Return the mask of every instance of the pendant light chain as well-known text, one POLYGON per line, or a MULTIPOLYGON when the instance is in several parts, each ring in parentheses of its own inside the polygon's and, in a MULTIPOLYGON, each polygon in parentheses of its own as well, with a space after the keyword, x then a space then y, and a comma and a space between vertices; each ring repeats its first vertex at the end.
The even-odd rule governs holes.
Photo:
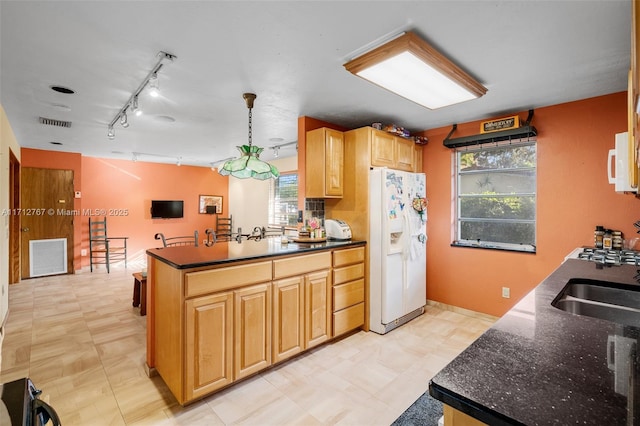
POLYGON ((252 108, 249 108, 248 119, 248 138, 249 146, 252 146, 252 108))

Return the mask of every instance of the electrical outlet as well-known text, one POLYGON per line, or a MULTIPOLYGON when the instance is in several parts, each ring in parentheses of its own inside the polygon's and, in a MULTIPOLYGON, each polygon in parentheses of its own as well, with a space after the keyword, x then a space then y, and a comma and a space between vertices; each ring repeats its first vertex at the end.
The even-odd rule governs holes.
POLYGON ((82 249, 81 252, 81 256, 87 256, 87 251, 86 249, 82 249))
POLYGON ((508 287, 502 287, 502 297, 505 298, 510 298, 510 288, 508 287))

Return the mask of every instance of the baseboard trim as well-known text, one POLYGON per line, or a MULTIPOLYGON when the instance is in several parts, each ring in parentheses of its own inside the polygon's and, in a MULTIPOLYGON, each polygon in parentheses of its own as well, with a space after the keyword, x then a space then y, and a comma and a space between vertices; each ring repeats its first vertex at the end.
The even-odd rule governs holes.
POLYGON ((427 300, 427 306, 433 306, 441 309, 454 312, 471 317, 479 319, 484 320, 495 322, 500 318, 498 317, 483 313, 459 307, 431 300, 427 300))

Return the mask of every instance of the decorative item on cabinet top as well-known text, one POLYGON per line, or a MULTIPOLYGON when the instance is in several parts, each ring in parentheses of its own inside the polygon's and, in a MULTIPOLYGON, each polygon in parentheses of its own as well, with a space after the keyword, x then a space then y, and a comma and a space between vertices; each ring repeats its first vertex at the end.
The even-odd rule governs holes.
POLYGON ((428 143, 428 138, 425 136, 411 136, 409 131, 402 127, 392 124, 383 125, 383 124, 379 122, 375 122, 370 125, 375 129, 382 130, 392 134, 398 136, 408 139, 412 139, 416 144, 420 145, 424 145, 428 143))

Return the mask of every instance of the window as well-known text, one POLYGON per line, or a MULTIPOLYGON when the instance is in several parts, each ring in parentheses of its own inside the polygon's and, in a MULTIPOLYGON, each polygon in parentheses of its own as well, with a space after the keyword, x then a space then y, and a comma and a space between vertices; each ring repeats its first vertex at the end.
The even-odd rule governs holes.
POLYGON ((298 208, 298 175, 294 173, 292 174, 281 174, 278 178, 270 180, 269 211, 269 226, 283 227, 297 226, 298 208))
POLYGON ((456 167, 457 183, 456 187, 457 215, 456 221, 457 235, 453 244, 457 245, 534 252, 536 251, 536 141, 527 140, 518 143, 508 142, 491 146, 483 146, 471 149, 459 149, 456 153, 456 167))

